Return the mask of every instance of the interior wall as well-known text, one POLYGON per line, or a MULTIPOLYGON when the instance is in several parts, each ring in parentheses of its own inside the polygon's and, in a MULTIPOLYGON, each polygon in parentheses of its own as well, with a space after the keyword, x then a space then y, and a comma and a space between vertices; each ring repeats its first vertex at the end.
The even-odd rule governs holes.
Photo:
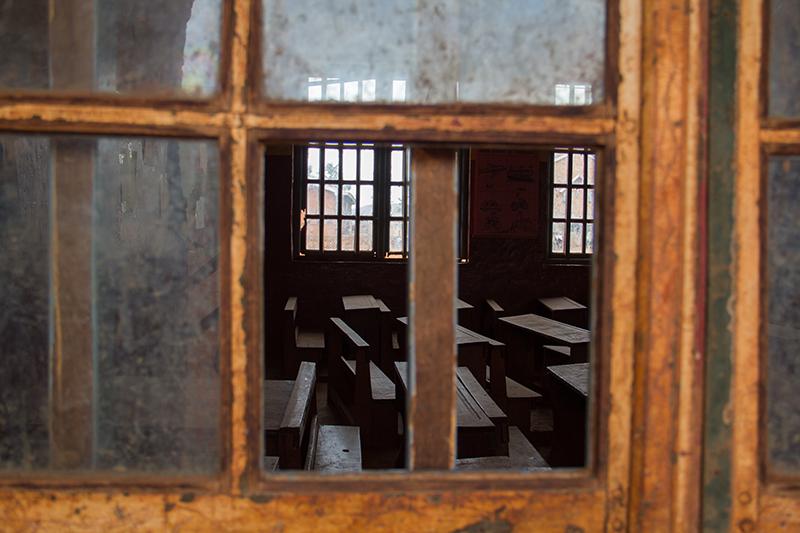
MULTIPOLYGON (((342 312, 341 296, 351 294, 371 294, 385 302, 396 316, 406 314, 407 264, 395 262, 389 263, 325 262, 293 259, 292 246, 291 208, 292 192, 292 157, 290 149, 268 150, 265 177, 265 333, 266 377, 279 376, 284 322, 283 309, 288 297, 297 296, 299 300, 298 321, 310 327, 323 327, 328 316, 339 316, 342 312)), ((494 298, 509 312, 533 311, 532 305, 538 297, 561 295, 588 304, 591 270, 587 264, 556 264, 547 260, 546 214, 547 208, 546 181, 539 179, 539 200, 536 212, 536 232, 533 238, 507 238, 470 236, 468 261, 458 267, 460 298, 478 307, 486 298, 494 298)))

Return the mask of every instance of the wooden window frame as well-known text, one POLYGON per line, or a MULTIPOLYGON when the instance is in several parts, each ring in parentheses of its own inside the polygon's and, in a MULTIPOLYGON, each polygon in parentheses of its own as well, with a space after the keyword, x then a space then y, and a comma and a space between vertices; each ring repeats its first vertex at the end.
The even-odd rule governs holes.
POLYGON ((99 528, 122 525, 228 527, 280 524, 311 528, 322 519, 331 527, 380 527, 402 522, 406 528, 450 528, 516 525, 557 530, 623 530, 647 525, 695 523, 697 450, 680 453, 678 461, 660 459, 698 436, 692 424, 697 392, 691 341, 696 337, 696 248, 693 240, 697 179, 698 109, 685 103, 700 101, 703 51, 687 44, 701 41, 702 1, 656 0, 609 0, 607 14, 605 97, 602 103, 580 108, 491 104, 411 105, 370 105, 268 102, 261 99, 260 0, 224 0, 221 92, 209 100, 20 93, 0 95, 0 129, 21 132, 178 136, 216 139, 221 149, 221 342, 224 441, 221 473, 212 479, 140 479, 99 475, 84 478, 70 474, 0 476, 0 507, 10 527, 33 522, 58 529, 68 519, 99 528), (414 351, 408 413, 410 471, 328 477, 262 473, 260 400, 263 369, 263 147, 270 142, 353 138, 378 142, 403 142, 412 146, 415 178, 411 221, 410 334, 414 351), (600 283, 594 295, 595 400, 591 417, 595 441, 588 468, 540 474, 447 471, 454 464, 455 332, 454 307, 440 304, 456 297, 456 179, 442 179, 455 167, 454 146, 591 145, 602 149, 596 200, 602 225, 594 258, 600 283), (655 246, 652 234, 674 230, 685 237, 655 246), (651 197, 662 194, 659 212, 645 219, 651 197), (667 392, 679 390, 678 418, 667 392), (686 167, 672 164, 674 154, 686 158, 686 167), (679 363, 668 373, 661 369, 677 357, 679 363), (663 340, 681 338, 679 350, 663 340), (661 136, 658 132, 668 129, 685 135, 661 136))
POLYGON ((709 273, 720 267, 720 276, 710 279, 710 297, 724 295, 734 303, 729 310, 720 309, 708 317, 731 327, 721 329, 714 336, 715 345, 721 348, 728 346, 727 355, 720 349, 709 352, 707 372, 725 372, 726 377, 717 384, 717 393, 706 403, 707 433, 714 436, 709 449, 726 449, 730 451, 718 462, 716 475, 712 477, 715 493, 707 487, 703 496, 710 502, 704 513, 713 526, 767 531, 800 528, 800 492, 797 475, 783 476, 769 469, 767 456, 766 365, 768 355, 766 332, 767 309, 765 304, 767 288, 766 198, 769 157, 800 154, 800 120, 796 117, 771 117, 768 109, 770 0, 740 0, 735 18, 719 17, 711 22, 718 26, 718 41, 710 44, 721 48, 731 40, 737 43, 736 51, 722 52, 717 74, 721 84, 730 81, 737 89, 724 94, 719 103, 720 112, 731 110, 726 124, 732 133, 711 157, 711 163, 730 164, 736 173, 710 175, 710 182, 721 189, 716 213, 709 213, 711 223, 717 223, 723 237, 720 246, 728 246, 731 252, 709 249, 709 273), (715 513, 710 505, 729 505, 728 514, 715 513), (718 416, 724 409, 731 423, 726 425, 718 416), (727 406, 721 399, 730 398, 727 406))

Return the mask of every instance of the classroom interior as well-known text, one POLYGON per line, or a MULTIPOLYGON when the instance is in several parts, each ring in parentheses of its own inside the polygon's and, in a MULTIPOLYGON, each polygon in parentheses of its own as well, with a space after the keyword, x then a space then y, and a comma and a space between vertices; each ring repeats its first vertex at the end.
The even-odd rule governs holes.
MULTIPOLYGON (((263 384, 264 468, 268 471, 299 470, 335 473, 406 468, 405 416, 409 377, 409 257, 414 254, 411 232, 414 147, 398 142, 316 141, 267 145, 264 162, 264 380, 263 384)), ((485 147, 478 145, 453 149, 458 190, 457 266, 458 292, 456 302, 441 301, 456 308, 456 470, 536 471, 586 466, 592 440, 588 434, 591 410, 593 269, 599 249, 596 227, 597 198, 600 188, 601 149, 588 146, 543 146, 485 147)))

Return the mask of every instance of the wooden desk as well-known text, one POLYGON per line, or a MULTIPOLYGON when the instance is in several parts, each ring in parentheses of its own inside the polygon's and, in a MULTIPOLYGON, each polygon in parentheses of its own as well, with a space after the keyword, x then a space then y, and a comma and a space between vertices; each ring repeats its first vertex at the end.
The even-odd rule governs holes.
POLYGON ((457 317, 457 322, 473 329, 478 327, 477 318, 477 311, 474 306, 463 300, 457 297, 455 306, 457 317))
POLYGON ((381 305, 378 300, 371 295, 353 295, 341 297, 345 314, 344 318, 348 325, 356 331, 369 345, 368 355, 369 359, 380 366, 382 361, 380 332, 381 326, 381 305))
POLYGON ((557 296, 559 297, 540 298, 538 301, 544 315, 558 321, 580 327, 584 327, 588 325, 588 312, 587 307, 565 296, 557 296))
POLYGON ((379 309, 380 305, 375 297, 371 295, 352 295, 350 296, 343 296, 342 299, 343 306, 345 311, 352 311, 368 309, 379 309))
POLYGON ((584 466, 586 461, 587 425, 587 408, 590 384, 590 363, 576 363, 578 364, 557 365, 547 367, 548 375, 548 382, 553 408, 553 421, 554 425, 553 448, 551 464, 558 466, 568 466, 573 467, 584 466))
MULTIPOLYGON (((482 386, 486 386, 486 366, 489 361, 489 349, 493 342, 502 346, 502 344, 465 327, 458 325, 456 327, 456 340, 458 360, 458 366, 466 366, 471 370, 482 386)), ((408 326, 408 317, 400 317, 396 320, 401 323, 404 327, 408 326)))
MULTIPOLYGON (((456 403, 458 458, 508 455, 508 420, 506 415, 480 385, 468 368, 460 366, 457 370, 456 403)), ((408 362, 394 362, 398 379, 397 383, 403 396, 407 393, 408 379, 408 362)))
POLYGON ((508 366, 509 373, 518 377, 525 385, 532 386, 542 379, 544 371, 543 358, 541 352, 542 345, 546 343, 566 346, 570 347, 570 357, 572 361, 581 362, 588 361, 588 351, 591 335, 589 330, 566 324, 534 314, 526 314, 499 318, 499 325, 528 337, 528 342, 523 342, 521 347, 517 345, 522 350, 512 350, 508 366))

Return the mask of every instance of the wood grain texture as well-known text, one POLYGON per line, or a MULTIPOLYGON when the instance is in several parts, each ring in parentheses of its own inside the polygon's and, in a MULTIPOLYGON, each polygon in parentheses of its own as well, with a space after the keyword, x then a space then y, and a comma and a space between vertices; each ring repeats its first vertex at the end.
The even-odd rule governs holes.
POLYGON ((758 136, 752 133, 759 130, 760 122, 759 110, 763 11, 763 2, 743 0, 738 3, 740 9, 736 31, 739 41, 736 67, 735 120, 735 176, 733 196, 733 283, 731 296, 733 305, 732 362, 731 394, 725 415, 727 425, 732 428, 732 438, 730 446, 731 478, 727 500, 731 502, 730 528, 760 530, 758 514, 760 491, 758 446, 759 440, 759 409, 760 357, 766 356, 759 351, 760 317, 761 257, 757 251, 762 251, 759 209, 761 179, 761 149, 758 136))
MULTIPOLYGON (((698 120, 697 113, 690 115, 689 109, 698 105, 698 84, 690 84, 689 71, 692 60, 702 65, 699 54, 690 55, 690 49, 695 46, 691 32, 692 11, 685 0, 655 0, 644 3, 644 57, 643 80, 641 198, 639 230, 640 250, 637 329, 636 402, 633 424, 634 447, 630 515, 632 529, 683 530, 697 527, 685 522, 686 497, 680 498, 679 482, 686 484, 684 472, 698 469, 700 457, 689 455, 686 461, 675 461, 682 452, 676 409, 681 409, 681 388, 691 385, 681 381, 681 369, 688 361, 690 373, 698 370, 693 361, 692 346, 696 336, 693 323, 686 324, 687 309, 693 310, 696 255, 692 246, 686 246, 687 235, 697 231, 694 214, 687 216, 687 210, 696 208, 696 202, 691 201, 698 175, 687 162, 698 146, 697 129, 688 130, 689 120, 698 120)), ((685 395, 682 416, 690 416, 691 398, 685 395)), ((699 428, 695 425, 689 435, 695 435, 699 428)), ((697 490, 696 482, 691 488, 691 494, 697 490)))
POLYGON ((455 242, 457 195, 456 154, 454 150, 422 148, 415 150, 412 160, 412 206, 409 305, 410 314, 411 370, 408 399, 408 432, 410 436, 409 467, 413 470, 439 469, 446 470, 453 467, 455 458, 455 381, 456 359, 455 334, 455 283, 456 253, 455 242))
MULTIPOLYGON (((685 242, 669 230, 689 231, 685 217, 687 187, 669 188, 685 172, 685 141, 660 138, 684 127, 672 122, 674 111, 683 119, 689 96, 670 97, 682 86, 668 75, 686 67, 686 3, 666 0, 610 2, 609 29, 617 56, 608 60, 625 74, 607 77, 619 85, 609 92, 609 104, 586 110, 485 106, 376 108, 254 104, 252 86, 259 61, 251 44, 259 38, 253 28, 260 1, 232 0, 226 4, 226 34, 223 95, 209 102, 144 102, 133 99, 8 97, 0 101, 0 127, 15 130, 203 136, 221 140, 223 161, 222 294, 221 315, 226 441, 226 483, 186 493, 185 480, 152 492, 153 480, 93 482, 54 479, 60 490, 26 490, 27 478, 14 480, 20 490, 0 489, 0 513, 9 529, 69 530, 74 529, 208 530, 319 529, 492 530, 589 531, 663 528, 664 512, 634 505, 636 519, 629 527, 631 444, 633 406, 645 405, 653 423, 668 422, 638 442, 633 480, 647 474, 645 501, 652 506, 669 506, 673 472, 666 450, 673 445, 672 389, 653 372, 670 361, 666 348, 687 323, 680 313, 685 309, 685 284, 659 285, 667 277, 636 276, 637 260, 664 262, 667 273, 692 273, 685 242), (603 147, 604 183, 597 188, 604 215, 596 280, 603 280, 592 308, 600 310, 590 330, 603 332, 593 355, 600 368, 594 382, 599 393, 591 425, 600 437, 593 449, 595 464, 585 471, 541 474, 425 473, 346 476, 340 479, 278 475, 267 480, 259 477, 260 425, 262 272, 261 185, 261 141, 268 139, 301 140, 313 137, 500 143, 587 143, 603 147), (649 381, 632 395, 636 290, 648 319, 640 322, 639 361, 650 356, 649 381), (662 193, 666 208, 639 237, 640 197, 662 193), (647 128, 641 129, 642 60, 655 69, 648 72, 647 128), (647 12, 649 43, 642 58, 642 15, 647 12), (640 182, 640 161, 655 177, 640 182), (653 234, 672 236, 656 248, 653 234), (657 318, 665 319, 666 330, 653 328, 657 318), (642 130, 646 149, 639 153, 642 130)), ((453 307, 439 304, 454 298, 455 253, 441 243, 454 242, 455 187, 446 150, 420 149, 422 184, 413 254, 420 254, 411 290, 412 302, 429 311, 432 326, 413 331, 417 349, 432 350, 419 360, 417 393, 412 403, 415 457, 411 466, 444 469, 453 465, 455 359, 453 307)), ((666 378, 674 387, 675 371, 666 378)), ((688 497, 697 492, 687 483, 688 497)))

